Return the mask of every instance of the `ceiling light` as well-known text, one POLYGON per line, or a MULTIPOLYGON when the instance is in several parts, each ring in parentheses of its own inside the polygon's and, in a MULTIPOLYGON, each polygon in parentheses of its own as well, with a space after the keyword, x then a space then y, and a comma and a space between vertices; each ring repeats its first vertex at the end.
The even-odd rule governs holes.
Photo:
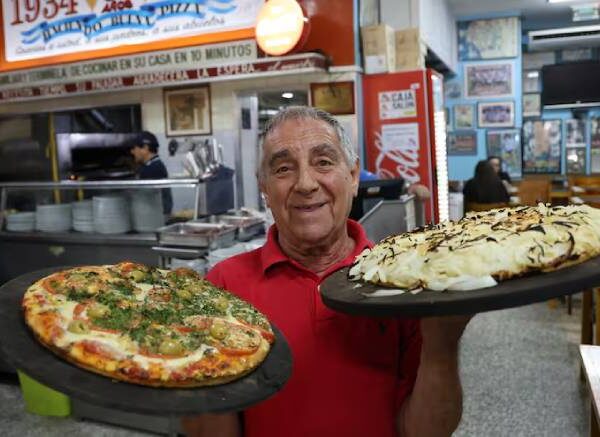
POLYGON ((295 95, 291 92, 283 92, 281 96, 286 99, 292 99, 294 96, 295 95))

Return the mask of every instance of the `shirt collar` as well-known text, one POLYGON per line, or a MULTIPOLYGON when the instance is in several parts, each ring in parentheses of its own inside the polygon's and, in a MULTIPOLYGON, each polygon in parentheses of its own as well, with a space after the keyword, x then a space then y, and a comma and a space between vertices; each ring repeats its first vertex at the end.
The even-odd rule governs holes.
POLYGON ((150 165, 155 161, 160 159, 158 155, 156 155, 144 163, 145 166, 149 166, 150 165))
MULTIPOLYGON (((287 256, 281 249, 278 242, 278 232, 276 225, 272 225, 268 230, 266 242, 261 249, 261 260, 263 273, 272 266, 279 263, 287 262, 295 265, 299 265, 297 262, 287 256)), ((353 220, 347 219, 347 228, 348 234, 355 242, 355 247, 351 254, 343 260, 332 266, 328 269, 324 276, 326 276, 329 272, 334 271, 351 264, 357 255, 361 253, 365 248, 373 246, 368 239, 364 230, 360 224, 353 220)))

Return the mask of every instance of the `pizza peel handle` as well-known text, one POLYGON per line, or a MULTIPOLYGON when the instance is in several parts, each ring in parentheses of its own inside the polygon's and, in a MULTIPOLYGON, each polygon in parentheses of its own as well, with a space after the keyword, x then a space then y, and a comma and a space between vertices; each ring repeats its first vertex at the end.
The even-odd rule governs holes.
POLYGON ((600 256, 583 263, 552 272, 542 273, 505 281, 494 287, 467 291, 438 291, 424 290, 417 294, 405 293, 400 295, 384 297, 368 297, 369 292, 383 289, 387 287, 351 281, 347 278, 348 268, 337 271, 324 280, 320 287, 323 303, 332 309, 348 314, 370 316, 385 316, 420 317, 470 314, 525 305, 579 292, 592 287, 600 285, 600 256))
POLYGON ((43 384, 74 398, 107 408, 113 408, 134 413, 166 415, 186 415, 240 411, 267 399, 279 391, 290 377, 292 365, 291 351, 282 333, 274 326, 275 342, 263 363, 251 373, 237 380, 221 385, 180 389, 148 387, 114 380, 77 367, 60 358, 38 343, 23 320, 21 302, 24 292, 32 283, 65 267, 40 270, 23 275, 4 284, 0 289, 0 355, 11 365, 43 384))

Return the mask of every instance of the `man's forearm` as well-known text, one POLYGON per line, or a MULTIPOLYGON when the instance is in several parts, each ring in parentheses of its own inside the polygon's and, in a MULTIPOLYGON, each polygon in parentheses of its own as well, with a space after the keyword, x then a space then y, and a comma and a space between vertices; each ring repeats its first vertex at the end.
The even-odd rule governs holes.
POLYGON ((440 353, 439 351, 429 352, 424 345, 421 357, 421 362, 412 394, 405 401, 398 416, 398 425, 399 435, 405 437, 450 436, 460 422, 462 411, 462 390, 460 382, 458 363, 458 347, 440 353))

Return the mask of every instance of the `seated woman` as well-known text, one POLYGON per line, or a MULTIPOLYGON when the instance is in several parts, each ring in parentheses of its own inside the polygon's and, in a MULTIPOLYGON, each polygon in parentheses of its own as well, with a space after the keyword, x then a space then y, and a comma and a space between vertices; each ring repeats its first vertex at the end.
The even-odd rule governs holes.
POLYGON ((510 197, 502 181, 488 160, 483 160, 478 162, 475 171, 474 177, 466 182, 463 191, 466 210, 479 210, 490 209, 508 204, 510 197))
POLYGON ((491 165, 502 181, 507 191, 510 193, 516 189, 513 187, 511 179, 508 173, 502 170, 503 165, 502 164, 502 159, 497 156, 489 156, 487 160, 491 165))

